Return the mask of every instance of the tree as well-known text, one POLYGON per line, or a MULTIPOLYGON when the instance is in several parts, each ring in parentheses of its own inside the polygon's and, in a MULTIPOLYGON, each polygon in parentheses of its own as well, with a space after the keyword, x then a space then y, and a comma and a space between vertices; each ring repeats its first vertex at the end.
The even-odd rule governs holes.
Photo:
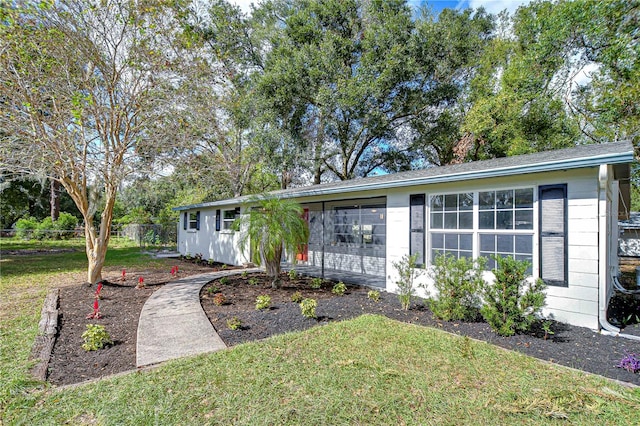
POLYGON ((126 177, 140 168, 143 159, 150 159, 161 150, 159 145, 162 140, 154 125, 172 112, 167 97, 173 86, 169 66, 178 58, 169 47, 173 31, 172 16, 163 5, 125 1, 64 0, 53 3, 28 3, 18 9, 5 5, 2 9, 0 72, 0 125, 5 131, 0 150, 0 168, 18 174, 43 176, 60 182, 75 203, 83 217, 88 261, 87 279, 91 284, 100 280, 110 236, 113 209, 119 187, 126 177), (99 225, 93 220, 99 204, 102 208, 99 225))
POLYGON ((299 204, 291 200, 272 197, 262 197, 254 200, 257 205, 250 208, 238 221, 235 225, 241 232, 239 243, 243 253, 248 248, 253 257, 252 261, 259 265, 264 265, 267 275, 272 278, 272 286, 276 289, 279 285, 279 275, 281 271, 280 263, 282 258, 283 250, 291 256, 299 250, 300 246, 307 243, 309 234, 308 226, 302 215, 304 211, 299 204))
POLYGON ((413 26, 410 9, 404 1, 302 0, 298 2, 275 1, 266 3, 254 13, 262 17, 264 24, 273 28, 268 41, 270 48, 264 63, 264 72, 259 81, 259 92, 270 104, 270 108, 275 112, 279 125, 290 135, 296 151, 305 153, 313 168, 314 181, 318 183, 325 170, 341 180, 367 175, 379 165, 382 155, 395 140, 395 132, 408 118, 405 110, 411 59, 409 48, 413 26))

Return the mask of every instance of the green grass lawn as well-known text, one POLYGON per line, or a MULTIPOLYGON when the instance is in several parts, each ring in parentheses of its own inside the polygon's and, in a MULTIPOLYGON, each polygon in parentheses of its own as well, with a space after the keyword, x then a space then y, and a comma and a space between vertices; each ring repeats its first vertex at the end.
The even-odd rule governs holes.
MULTIPOLYGON (((71 388, 54 389, 30 381, 26 373, 28 365, 26 360, 37 326, 39 307, 43 295, 38 294, 33 303, 22 303, 20 312, 13 312, 2 320, 0 375, 2 421, 7 424, 291 424, 561 424, 628 425, 637 423, 640 416, 640 390, 624 388, 607 380, 552 365, 484 343, 450 335, 441 331, 402 323, 372 315, 289 334, 211 354, 170 362, 154 370, 142 371, 71 388)), ((49 279, 65 272, 49 272, 49 279)), ((15 274, 8 282, 16 282, 20 274, 15 274)), ((12 286, 3 282, 3 291, 12 286)))

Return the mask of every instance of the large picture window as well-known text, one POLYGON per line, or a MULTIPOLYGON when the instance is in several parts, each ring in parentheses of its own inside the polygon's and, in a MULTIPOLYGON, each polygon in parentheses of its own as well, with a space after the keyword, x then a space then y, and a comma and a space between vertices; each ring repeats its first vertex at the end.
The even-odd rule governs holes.
POLYGON ((377 246, 384 247, 386 244, 386 230, 385 209, 385 205, 364 205, 362 206, 345 206, 335 207, 333 213, 333 239, 332 244, 339 247, 353 247, 372 248, 377 246))
POLYGON ((489 259, 487 268, 495 268, 495 262, 489 257, 493 255, 504 256, 511 256, 519 260, 533 261, 534 211, 534 188, 520 188, 489 191, 471 192, 452 194, 434 194, 429 197, 430 237, 431 260, 440 253, 448 253, 457 258, 466 257, 483 256, 489 259))

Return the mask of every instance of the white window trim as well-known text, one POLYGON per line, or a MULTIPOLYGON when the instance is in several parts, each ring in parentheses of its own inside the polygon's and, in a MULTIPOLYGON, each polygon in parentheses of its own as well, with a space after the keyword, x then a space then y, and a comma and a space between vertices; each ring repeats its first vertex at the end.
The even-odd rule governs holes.
POLYGON ((235 232, 232 228, 233 223, 239 216, 239 214, 236 214, 236 208, 231 209, 223 209, 221 212, 221 226, 220 233, 231 234, 235 232), (232 212, 234 216, 233 219, 229 219, 225 218, 227 212, 232 212))

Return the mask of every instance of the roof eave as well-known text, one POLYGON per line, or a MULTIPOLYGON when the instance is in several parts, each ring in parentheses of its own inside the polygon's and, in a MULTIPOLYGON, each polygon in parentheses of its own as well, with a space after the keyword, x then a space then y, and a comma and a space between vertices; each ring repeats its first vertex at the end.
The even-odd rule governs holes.
MULTIPOLYGON (((497 168, 472 172, 450 173, 445 175, 420 177, 409 179, 401 179, 384 182, 376 182, 364 183, 325 189, 314 187, 280 195, 284 198, 298 198, 329 195, 343 193, 423 185, 500 177, 516 174, 527 174, 563 170, 594 167, 598 167, 602 164, 617 164, 630 163, 634 161, 634 155, 631 151, 624 153, 608 154, 574 159, 554 161, 542 163, 497 168)), ((176 211, 181 211, 202 208, 242 204, 248 202, 249 198, 247 196, 235 198, 172 208, 176 211)))

